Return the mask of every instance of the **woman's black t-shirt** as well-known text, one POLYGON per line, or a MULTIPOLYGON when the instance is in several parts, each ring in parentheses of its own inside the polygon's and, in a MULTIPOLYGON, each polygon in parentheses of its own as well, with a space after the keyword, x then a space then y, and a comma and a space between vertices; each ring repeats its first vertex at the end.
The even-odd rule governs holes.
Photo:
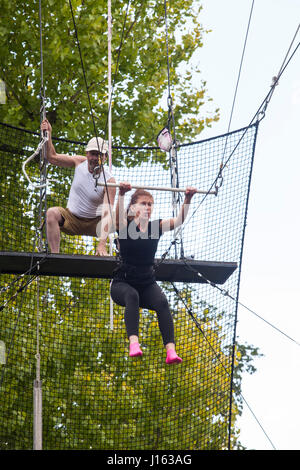
POLYGON ((121 265, 114 276, 114 280, 124 281, 133 284, 145 285, 155 282, 154 270, 153 266, 159 240, 162 234, 160 226, 161 218, 153 221, 149 221, 147 230, 144 232, 139 229, 134 220, 128 222, 127 226, 120 230, 118 239, 121 261, 121 265))

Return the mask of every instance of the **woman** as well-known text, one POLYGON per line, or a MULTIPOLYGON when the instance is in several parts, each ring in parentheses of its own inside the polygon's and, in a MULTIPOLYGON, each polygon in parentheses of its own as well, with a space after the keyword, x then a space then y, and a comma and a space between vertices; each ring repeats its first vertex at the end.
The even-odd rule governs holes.
POLYGON ((164 345, 167 353, 166 364, 181 363, 182 359, 177 355, 175 347, 173 318, 171 314, 166 296, 156 282, 154 272, 154 259, 160 236, 165 232, 179 227, 185 219, 191 199, 196 191, 195 187, 186 189, 184 202, 177 217, 169 219, 150 221, 154 202, 152 195, 147 191, 139 189, 132 196, 127 211, 124 210, 124 196, 126 192, 131 190, 131 184, 126 182, 120 184, 119 196, 116 211, 117 228, 119 235, 118 243, 122 262, 113 279, 111 287, 111 296, 114 302, 125 307, 125 322, 129 343, 129 353, 131 357, 141 356, 142 352, 139 343, 139 308, 145 308, 156 311, 164 345))

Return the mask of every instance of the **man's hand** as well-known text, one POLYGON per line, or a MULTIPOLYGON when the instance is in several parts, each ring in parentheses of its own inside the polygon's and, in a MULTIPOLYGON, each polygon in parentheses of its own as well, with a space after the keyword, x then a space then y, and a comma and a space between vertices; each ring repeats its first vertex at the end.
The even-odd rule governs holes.
POLYGON ((98 245, 96 249, 96 256, 108 256, 108 254, 106 248, 106 242, 102 240, 98 243, 98 245))
POLYGON ((48 120, 46 119, 44 119, 41 124, 41 129, 42 131, 46 131, 50 133, 52 133, 52 127, 48 120))

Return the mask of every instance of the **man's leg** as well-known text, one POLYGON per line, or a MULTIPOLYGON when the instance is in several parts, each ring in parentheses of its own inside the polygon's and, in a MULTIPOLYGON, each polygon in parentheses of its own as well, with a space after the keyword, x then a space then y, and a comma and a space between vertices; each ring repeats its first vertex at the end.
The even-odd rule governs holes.
POLYGON ((59 253, 60 247, 60 227, 63 224, 64 220, 58 208, 56 207, 52 207, 47 210, 46 222, 47 224, 47 236, 50 249, 52 253, 59 253))

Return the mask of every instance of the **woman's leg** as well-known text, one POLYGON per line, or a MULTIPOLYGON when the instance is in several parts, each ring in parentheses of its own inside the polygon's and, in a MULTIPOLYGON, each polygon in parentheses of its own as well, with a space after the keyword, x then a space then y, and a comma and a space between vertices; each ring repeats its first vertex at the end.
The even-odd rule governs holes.
POLYGON ((111 296, 114 302, 118 304, 125 307, 125 312, 124 317, 127 334, 130 344, 130 356, 137 356, 142 355, 142 351, 140 350, 138 341, 139 327, 139 295, 138 291, 128 284, 124 282, 113 282, 111 286, 111 296))
POLYGON ((165 295, 162 290, 156 283, 150 285, 143 288, 140 292, 140 307, 145 308, 156 311, 158 319, 159 327, 161 332, 164 345, 166 347, 169 343, 174 344, 174 328, 173 319, 169 307, 168 301, 165 295))
POLYGON ((155 310, 157 314, 159 326, 162 335, 164 346, 166 347, 167 355, 166 362, 167 364, 176 363, 181 363, 182 359, 177 354, 175 350, 174 329, 174 325, 167 298, 156 282, 144 288, 140 293, 140 306, 151 310, 155 310))

